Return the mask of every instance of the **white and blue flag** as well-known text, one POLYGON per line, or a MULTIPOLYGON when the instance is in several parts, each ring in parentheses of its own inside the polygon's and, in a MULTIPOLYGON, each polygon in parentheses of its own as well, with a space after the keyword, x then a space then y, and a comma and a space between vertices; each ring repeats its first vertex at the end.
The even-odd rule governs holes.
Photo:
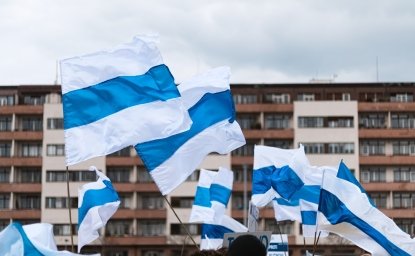
POLYGON ((395 224, 393 220, 386 216, 373 205, 363 188, 343 162, 341 162, 338 168, 337 172, 325 172, 321 189, 318 217, 318 229, 335 233, 349 240, 370 253, 374 256, 383 256, 387 255, 398 256, 408 256, 415 255, 415 240, 410 237, 410 235, 404 232, 395 224))
POLYGON ((235 118, 235 108, 229 85, 230 71, 229 67, 220 67, 194 77, 190 80, 179 85, 178 88, 193 123, 190 129, 184 132, 166 138, 140 143, 135 146, 135 149, 163 195, 168 194, 183 182, 200 164, 209 153, 216 152, 220 154, 226 154, 239 147, 245 145, 245 139, 241 129, 235 118))
POLYGON ((66 251, 58 251, 54 238, 52 225, 48 223, 38 223, 26 225, 22 225, 18 222, 13 222, 7 226, 4 230, 0 232, 0 255, 5 256, 73 256, 80 255, 66 251))
POLYGON ((120 204, 120 200, 117 193, 108 177, 106 176, 95 167, 90 167, 90 171, 95 171, 99 179, 95 182, 88 183, 82 186, 78 194, 78 253, 83 246, 91 242, 99 237, 98 230, 106 225, 107 222, 117 210, 120 204))
POLYGON ((207 250, 211 249, 215 250, 222 247, 224 235, 226 233, 233 233, 246 232, 248 231, 247 227, 246 227, 234 219, 226 215, 223 215, 219 222, 215 223, 206 223, 202 224, 200 250, 207 250))
POLYGON ((189 221, 192 223, 197 222, 201 223, 206 222, 213 222, 218 223, 224 214, 231 195, 233 183, 233 172, 223 167, 219 167, 218 172, 201 169, 198 184, 192 209, 189 221))
POLYGON ((64 121, 65 145, 66 165, 72 165, 94 157, 103 156, 142 142, 166 137, 189 129, 191 121, 187 111, 182 102, 173 77, 168 68, 163 62, 161 55, 156 45, 156 37, 147 36, 133 38, 132 42, 119 45, 113 49, 62 60, 60 64, 61 70, 62 98, 64 121))

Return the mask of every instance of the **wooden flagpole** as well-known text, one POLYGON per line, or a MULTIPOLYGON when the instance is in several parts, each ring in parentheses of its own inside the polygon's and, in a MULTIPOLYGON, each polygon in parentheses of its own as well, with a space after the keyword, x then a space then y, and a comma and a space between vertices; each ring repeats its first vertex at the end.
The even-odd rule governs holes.
POLYGON ((74 252, 74 248, 73 233, 72 227, 73 227, 72 221, 71 208, 70 192, 69 181, 69 173, 68 166, 66 166, 66 173, 67 191, 67 204, 69 215, 70 228, 71 242, 71 252, 74 252))
POLYGON ((169 206, 171 210, 172 210, 176 217, 179 221, 182 226, 187 234, 190 238, 198 250, 200 250, 199 247, 195 241, 185 225, 183 223, 177 214, 168 200, 166 196, 163 195, 163 196, 165 200, 169 206))

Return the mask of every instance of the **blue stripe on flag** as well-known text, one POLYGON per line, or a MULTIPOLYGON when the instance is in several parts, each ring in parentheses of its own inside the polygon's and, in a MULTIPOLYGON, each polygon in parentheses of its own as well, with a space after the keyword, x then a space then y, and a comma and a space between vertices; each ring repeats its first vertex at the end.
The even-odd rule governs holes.
POLYGON ((317 212, 315 211, 301 211, 302 224, 307 225, 316 225, 316 220, 317 212))
POLYGON ((17 222, 13 222, 12 224, 19 232, 21 236, 23 241, 23 245, 24 249, 23 248, 24 254, 24 255, 35 256, 43 256, 43 255, 32 243, 25 232, 21 224, 17 222))
POLYGON ((324 189, 321 189, 321 192, 319 208, 318 210, 323 213, 329 222, 334 225, 340 223, 345 222, 349 223, 363 232, 374 240, 387 251, 390 255, 399 256, 410 256, 409 254, 402 250, 392 242, 387 239, 383 234, 374 228, 366 222, 355 215, 347 208, 345 204, 338 199, 335 195, 324 189))
POLYGON ((235 117, 235 111, 232 96, 229 90, 217 93, 207 93, 193 106, 188 111, 193 123, 190 129, 184 132, 162 139, 155 140, 142 143, 136 145, 135 148, 145 165, 148 171, 150 172, 159 166, 169 158, 184 144, 190 139, 207 128, 219 122, 227 119, 231 122, 233 122, 235 117))
POLYGON ((224 186, 217 184, 212 183, 210 187, 210 200, 213 201, 217 201, 227 206, 229 199, 231 195, 231 190, 228 188, 224 186))
POLYGON ((289 206, 299 206, 299 200, 297 199, 293 199, 289 200, 289 201, 282 198, 277 198, 273 199, 280 205, 289 206))
POLYGON ((107 203, 119 201, 120 200, 117 193, 113 187, 110 181, 106 180, 103 180, 103 182, 106 186, 105 188, 99 189, 95 189, 87 190, 84 195, 83 198, 82 204, 78 211, 78 229, 80 224, 81 224, 87 213, 92 207, 99 206, 103 205, 107 203))
POLYGON ((210 196, 210 192, 209 188, 203 187, 198 186, 196 192, 194 202, 195 205, 197 205, 205 207, 211 207, 210 196))
POLYGON ((318 185, 304 185, 300 190, 293 195, 292 199, 303 199, 303 200, 317 204, 319 203, 320 191, 320 186, 318 185))
POLYGON ((85 88, 69 92, 63 95, 64 121, 64 129, 69 129, 75 127, 85 125, 94 122, 124 109, 134 106, 160 100, 167 100, 172 98, 181 97, 174 82, 174 79, 167 66, 163 64, 153 67, 143 75, 131 76, 122 76, 85 88))
POLYGON ((298 190, 305 185, 295 172, 287 165, 280 168, 273 166, 264 167, 253 171, 253 183, 252 194, 263 194, 267 192, 271 187, 276 191, 277 191, 279 195, 285 199, 290 199, 298 190))
POLYGON ((203 240, 206 236, 211 239, 223 239, 225 233, 233 233, 235 232, 230 229, 220 225, 208 224, 202 224, 201 236, 203 240))

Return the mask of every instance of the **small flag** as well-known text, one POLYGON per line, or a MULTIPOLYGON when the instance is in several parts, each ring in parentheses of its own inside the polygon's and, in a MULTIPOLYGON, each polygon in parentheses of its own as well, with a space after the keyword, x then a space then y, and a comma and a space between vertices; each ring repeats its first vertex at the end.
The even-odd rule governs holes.
POLYGON ((105 226, 107 222, 117 210, 120 204, 120 200, 117 193, 113 187, 111 181, 102 173, 95 166, 90 167, 90 171, 95 171, 98 177, 98 181, 83 185, 78 194, 78 252, 80 252, 81 248, 99 237, 98 229, 105 226))
POLYGON ((216 152, 220 154, 226 154, 239 147, 245 144, 245 139, 241 129, 235 118, 235 108, 229 85, 230 71, 229 67, 221 67, 209 71, 203 74, 197 76, 188 81, 183 83, 178 86, 183 101, 193 122, 191 128, 187 131, 166 138, 137 144, 135 149, 163 195, 168 194, 183 182, 200 164, 209 153, 216 152))
POLYGON ((198 184, 189 222, 198 222, 202 223, 207 222, 213 222, 218 223, 224 214, 231 195, 233 183, 233 172, 221 166, 217 172, 201 169, 198 184))
POLYGON ((4 230, 0 232, 0 255, 11 256, 17 255, 21 256, 25 255, 36 256, 74 256, 80 255, 66 251, 58 251, 55 242, 53 234, 53 226, 48 223, 37 223, 22 226, 19 222, 13 222, 7 226, 4 230))
POLYGON ((207 223, 202 224, 201 240, 200 249, 202 250, 217 249, 222 247, 224 235, 226 233, 233 233, 246 232, 248 231, 247 227, 246 227, 234 219, 226 215, 224 215, 221 219, 219 223, 215 224, 211 224, 207 223))
POLYGON ((191 122, 187 110, 183 105, 173 77, 168 68, 163 62, 161 55, 156 45, 156 38, 150 36, 134 37, 131 42, 119 45, 113 49, 67 59, 60 61, 62 82, 62 97, 64 120, 66 165, 72 165, 94 157, 103 156, 142 142, 166 137, 189 129, 191 122))
POLYGON ((386 255, 401 256, 406 256, 415 255, 415 240, 397 226, 394 221, 385 215, 372 204, 363 188, 343 162, 341 162, 337 172, 325 172, 321 188, 318 218, 318 229, 335 233, 349 240, 370 253, 374 256, 386 255))

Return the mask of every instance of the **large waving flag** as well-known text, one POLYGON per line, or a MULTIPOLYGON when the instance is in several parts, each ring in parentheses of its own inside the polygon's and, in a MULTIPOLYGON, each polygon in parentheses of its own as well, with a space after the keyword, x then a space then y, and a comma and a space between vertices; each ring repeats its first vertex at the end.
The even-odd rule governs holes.
POLYGON ((209 71, 179 85, 178 87, 184 103, 193 122, 191 128, 187 131, 162 139, 140 143, 135 146, 137 152, 149 172, 163 195, 168 194, 185 180, 199 165, 208 154, 212 152, 216 152, 220 154, 226 154, 246 143, 241 129, 235 118, 235 108, 229 85, 230 71, 229 67, 221 67, 209 71))
POLYGON ((22 226, 19 222, 13 222, 4 229, 0 234, 0 255, 5 256, 73 256, 80 255, 66 251, 58 251, 53 235, 53 225, 46 223, 39 223, 22 226))
POLYGON ((105 226, 107 222, 117 210, 120 204, 120 200, 117 193, 113 187, 111 181, 101 172, 94 167, 90 167, 90 171, 95 171, 98 177, 98 181, 83 185, 78 194, 78 253, 83 246, 91 242, 99 237, 98 231, 101 227, 105 226))
POLYGON ((201 169, 198 184, 189 222, 219 222, 224 213, 230 198, 233 184, 233 172, 221 166, 218 171, 218 172, 201 169))
POLYGON ((246 227, 234 219, 226 215, 223 215, 219 223, 206 223, 202 224, 201 240, 200 249, 203 250, 207 250, 211 249, 215 250, 222 247, 224 234, 227 233, 233 233, 246 232, 248 231, 247 227, 246 227))
POLYGON ((191 123, 187 110, 183 105, 173 77, 168 68, 163 62, 161 55, 156 45, 156 37, 135 37, 132 42, 123 44, 113 49, 67 59, 61 61, 62 95, 64 123, 66 164, 72 165, 94 157, 106 155, 138 143, 166 137, 187 130, 191 123))
POLYGON ((370 253, 374 256, 386 255, 401 256, 406 256, 415 255, 415 240, 410 238, 409 234, 402 231, 394 222, 375 207, 372 204, 363 188, 343 162, 341 162, 337 172, 325 172, 321 189, 318 219, 319 229, 335 233, 349 240, 370 253))

